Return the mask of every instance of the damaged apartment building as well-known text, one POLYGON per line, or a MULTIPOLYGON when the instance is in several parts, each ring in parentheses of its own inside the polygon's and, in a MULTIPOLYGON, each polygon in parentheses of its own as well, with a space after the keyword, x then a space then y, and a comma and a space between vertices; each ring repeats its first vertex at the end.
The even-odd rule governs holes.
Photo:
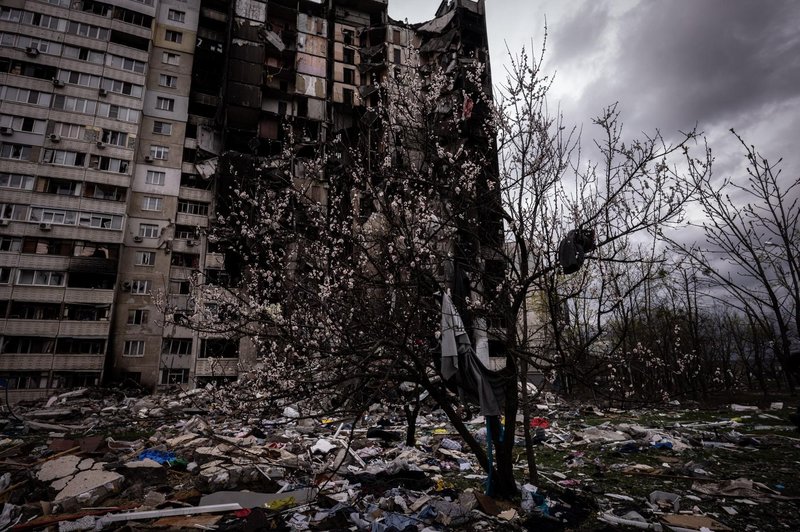
MULTIPOLYGON (((227 274, 224 255, 207 236, 215 215, 219 158, 238 153, 267 158, 279 154, 289 130, 312 150, 339 134, 350 131, 377 97, 373 82, 401 73, 412 47, 419 51, 420 62, 453 68, 474 58, 489 64, 484 0, 444 0, 430 22, 412 25, 390 19, 386 0, 5 0, 0 7, 0 372, 11 402, 52 394, 56 389, 130 380, 151 389, 179 385, 187 387, 234 378, 240 370, 253 364, 253 351, 246 339, 212 337, 165 321, 165 314, 193 313, 192 283, 205 280, 224 284, 227 274)), ((487 238, 499 238, 500 222, 487 224, 487 238)), ((475 142, 484 142, 480 126, 475 124, 475 142)))

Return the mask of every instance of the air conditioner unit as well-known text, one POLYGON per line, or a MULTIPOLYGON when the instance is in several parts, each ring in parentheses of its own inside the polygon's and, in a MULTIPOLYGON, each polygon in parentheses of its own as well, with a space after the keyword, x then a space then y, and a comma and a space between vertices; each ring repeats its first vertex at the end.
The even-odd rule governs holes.
POLYGON ((51 134, 49 137, 50 140, 55 143, 59 142, 61 139, 62 138, 58 135, 56 134, 51 134))
POLYGON ((103 88, 100 88, 98 92, 99 96, 106 96, 108 93, 107 89, 103 88))
POLYGON ((187 246, 192 247, 199 245, 199 242, 195 240, 188 240, 187 242, 187 246))
POLYGON ((6 126, 2 126, 4 127, 0 127, 0 134, 7 136, 13 135, 14 131, 12 127, 6 126))
POLYGON ((147 154, 144 158, 144 161, 148 162, 152 162, 153 160, 152 156, 148 155, 147 154))
POLYGON ((39 226, 40 230, 45 231, 49 231, 52 229, 52 225, 51 223, 43 222, 39 224, 39 226))
POLYGON ((143 242, 143 237, 138 235, 137 235, 133 237, 133 241, 139 243, 143 242))
POLYGON ((10 224, 10 220, 5 218, 1 219, 0 220, 0 226, 7 226, 10 224))
POLYGON ((105 147, 105 143, 101 141, 97 141, 96 144, 97 148, 102 149, 106 148, 105 147))
POLYGON ((52 78, 52 83, 54 87, 58 87, 60 88, 65 86, 65 84, 63 81, 56 78, 52 78))
POLYGON ((34 57, 38 56, 40 52, 37 48, 33 47, 27 47, 25 50, 26 54, 32 57, 34 57))

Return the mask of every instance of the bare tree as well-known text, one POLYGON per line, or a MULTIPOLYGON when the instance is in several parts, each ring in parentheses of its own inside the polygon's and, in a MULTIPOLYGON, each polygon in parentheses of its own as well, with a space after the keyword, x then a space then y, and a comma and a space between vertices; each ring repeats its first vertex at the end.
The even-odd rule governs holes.
MULTIPOLYGON (((399 388, 425 390, 442 410, 490 476, 497 496, 515 494, 513 437, 502 437, 497 416, 490 416, 490 436, 496 449, 495 462, 460 417, 464 383, 445 379, 440 371, 442 355, 437 343, 442 307, 435 295, 450 291, 475 346, 479 329, 486 330, 503 361, 500 370, 483 373, 497 381, 506 434, 515 434, 519 380, 525 380, 525 364, 539 364, 540 355, 524 326, 529 297, 545 283, 559 281, 559 242, 580 233, 597 248, 587 260, 619 261, 623 241, 679 220, 693 183, 667 164, 671 156, 683 156, 697 136, 693 131, 671 146, 659 135, 629 144, 623 143, 616 108, 607 109, 596 122, 604 136, 600 144, 601 163, 580 166, 575 135, 546 114, 547 81, 540 75, 539 62, 523 54, 515 64, 495 106, 482 66, 474 63, 460 73, 460 82, 436 68, 422 77, 413 70, 374 86, 383 97, 365 111, 358 128, 310 151, 291 130, 281 155, 268 159, 229 154, 221 159, 219 172, 230 187, 221 205, 215 239, 227 249, 227 265, 238 277, 230 288, 207 282, 198 287, 198 312, 186 321, 190 326, 219 333, 252 337, 264 364, 254 381, 278 410, 291 402, 301 401, 308 414, 357 418, 374 402, 403 402, 399 388)), ((688 165, 691 173, 703 165, 688 165)))
POLYGON ((747 161, 746 177, 730 177, 717 184, 708 175, 696 183, 700 191, 698 202, 705 216, 703 222, 695 224, 702 229, 705 238, 703 243, 685 243, 672 240, 675 248, 702 266, 703 277, 716 291, 710 295, 721 298, 751 320, 756 329, 771 331, 776 340, 773 347, 775 356, 783 369, 785 381, 791 391, 796 383, 791 370, 793 344, 800 330, 798 307, 800 300, 800 222, 800 176, 789 178, 781 176, 780 161, 773 163, 731 130, 743 147, 747 161))

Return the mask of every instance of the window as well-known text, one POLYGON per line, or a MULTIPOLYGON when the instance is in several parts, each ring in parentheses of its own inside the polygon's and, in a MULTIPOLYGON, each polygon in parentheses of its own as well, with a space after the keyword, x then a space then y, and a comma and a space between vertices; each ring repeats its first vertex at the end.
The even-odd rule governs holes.
POLYGON ((201 339, 200 350, 198 354, 198 358, 239 358, 239 341, 236 339, 229 339, 218 338, 214 339, 201 339))
POLYGON ((17 284, 21 285, 42 286, 65 286, 65 273, 61 272, 37 270, 19 270, 17 280, 17 284))
POLYGON ((151 211, 162 211, 162 198, 158 197, 144 196, 142 199, 142 210, 151 211))
POLYGON ((183 338, 164 338, 162 345, 162 354, 175 355, 189 355, 192 351, 192 338, 185 339, 183 338))
POLYGON ((120 20, 126 23, 137 25, 143 27, 149 28, 152 23, 152 17, 138 12, 119 7, 116 7, 113 12, 113 18, 120 20))
POLYGON ((0 188, 7 188, 27 190, 32 190, 34 185, 34 176, 8 173, 0 173, 0 188))
POLYGON ((29 353, 54 353, 55 340, 51 338, 37 337, 11 336, 6 336, 4 339, 5 341, 1 351, 4 353, 14 353, 18 354, 29 353))
POLYGON ((161 377, 160 384, 165 385, 187 384, 189 380, 189 369, 168 369, 166 368, 161 370, 161 377))
POLYGON ((345 68, 343 72, 343 76, 344 82, 345 83, 353 85, 356 84, 355 79, 355 69, 345 68))
POLYGON ((63 138, 74 139, 79 139, 83 138, 84 126, 76 124, 58 122, 54 124, 53 134, 60 136, 63 138))
POLYGON ((139 73, 144 73, 146 64, 144 62, 120 56, 109 54, 106 58, 105 64, 108 66, 119 69, 139 73))
POLYGON ((59 31, 64 31, 67 27, 66 20, 51 16, 38 13, 30 12, 25 11, 22 16, 22 22, 28 25, 41 27, 59 31))
POLYGON ((346 30, 342 30, 342 32, 344 44, 349 45, 353 45, 354 41, 354 31, 345 29, 346 30))
POLYGON ((177 77, 172 75, 164 74, 159 74, 159 85, 164 87, 173 88, 177 88, 177 77))
POLYGON ((171 135, 172 129, 172 124, 170 123, 159 121, 154 121, 153 128, 153 133, 158 134, 167 135, 171 135))
POLYGON ((65 45, 63 53, 63 56, 69 58, 83 61, 96 64, 103 64, 106 60, 105 52, 80 47, 65 45))
POLYGON ((32 118, 7 115, 0 115, 0 126, 10 127, 16 131, 20 131, 41 134, 45 132, 46 126, 46 121, 32 118))
POLYGON ((183 23, 185 22, 185 12, 173 9, 169 9, 168 14, 168 20, 183 23))
POLYGON ((171 255, 171 266, 183 267, 198 268, 199 266, 199 255, 195 254, 187 253, 181 253, 173 252, 171 255))
POLYGON ((111 306, 99 305, 73 304, 67 304, 64 309, 63 315, 63 319, 78 321, 108 321, 111 313, 111 306))
POLYGON ((165 40, 171 42, 178 43, 182 43, 182 32, 171 30, 165 30, 165 40))
POLYGON ((180 65, 180 55, 175 53, 167 52, 162 52, 162 63, 172 65, 180 65))
POLYGON ((128 140, 128 134, 124 132, 115 131, 111 130, 103 130, 103 133, 101 139, 104 143, 111 145, 122 147, 126 147, 128 140))
POLYGON ((8 284, 10 281, 11 273, 11 269, 6 267, 0 267, 0 284, 8 284))
POLYGON ((145 347, 145 342, 142 340, 130 340, 125 342, 123 352, 123 356, 130 356, 139 357, 144 355, 145 347))
POLYGON ((153 266, 155 262, 155 252, 145 251, 137 251, 135 255, 135 264, 141 266, 153 266))
POLYGON ((98 116, 111 118, 127 122, 138 123, 139 117, 139 111, 129 108, 111 104, 100 103, 98 107, 98 116))
POLYGON ((401 34, 401 30, 394 29, 393 32, 393 43, 396 44, 402 44, 401 34))
POLYGON ((43 180, 45 184, 43 192, 52 194, 74 196, 79 196, 81 191, 81 183, 73 181, 53 178, 44 178, 43 180))
POLYGON ((0 219, 24 220, 27 215, 27 206, 23 205, 6 203, 0 203, 0 219))
POLYGON ((49 106, 50 104, 52 95, 48 93, 42 93, 38 91, 18 88, 14 87, 8 87, 2 86, 0 89, 0 99, 7 101, 20 102, 43 106, 49 106))
POLYGON ((156 104, 156 108, 160 110, 170 111, 174 111, 174 106, 175 100, 170 98, 157 97, 156 104))
POLYGON ((198 228, 190 226, 178 225, 175 229, 175 234, 174 238, 180 240, 194 240, 199 239, 199 233, 198 228))
POLYGON ((148 170, 145 179, 146 184, 156 185, 163 186, 165 182, 165 172, 161 171, 148 170))
POLYGON ((167 160, 169 156, 169 148, 165 146, 151 145, 150 148, 150 155, 153 159, 160 160, 167 160))
POLYGON ((354 94, 355 94, 353 89, 343 89, 343 101, 346 105, 350 105, 350 106, 354 105, 354 94))
POLYGON ((394 63, 397 64, 402 64, 402 50, 399 48, 395 48, 393 52, 394 56, 394 63))
POLYGON ((0 236, 0 252, 17 252, 21 251, 22 242, 21 238, 10 237, 4 236, 0 236))
POLYGON ((110 33, 109 29, 99 27, 73 21, 70 21, 66 28, 67 33, 68 33, 102 41, 108 41, 110 33))
POLYGON ((148 320, 149 314, 148 310, 137 309, 135 310, 129 310, 128 312, 127 325, 142 325, 147 324, 148 320))
POLYGON ((143 95, 143 86, 127 82, 106 78, 102 78, 102 88, 110 92, 126 95, 139 98, 143 95))
POLYGON ((20 160, 26 161, 30 160, 31 150, 31 146, 18 144, 9 144, 8 143, 0 145, 0 158, 20 160))
POLYGON ((92 88, 96 88, 100 87, 100 76, 98 76, 80 72, 61 69, 58 74, 57 79, 63 82, 92 88))
POLYGON ((106 229, 121 229, 122 223, 122 216, 116 215, 110 215, 94 213, 80 213, 78 224, 86 227, 106 229))
POLYGON ((150 291, 150 280, 134 280, 130 282, 131 288, 130 290, 132 294, 141 295, 147 295, 150 291))
POLYGON ((355 64, 355 54, 354 50, 349 48, 345 48, 343 51, 343 59, 344 63, 351 64, 355 64))
MULTIPOLYGON (((32 48, 41 53, 51 55, 57 56, 62 54, 62 45, 58 43, 22 35, 18 35, 16 46, 19 48, 32 48)), ((3 34, 0 39, 0 44, 4 45, 13 46, 14 34, 3 34)))
POLYGON ((10 8, 5 6, 0 8, 0 20, 14 22, 20 22, 22 17, 22 10, 10 8))
POLYGON ((146 238, 157 238, 160 232, 158 224, 151 224, 141 223, 139 226, 139 236, 146 238))
POLYGON ((93 100, 60 95, 57 95, 53 100, 53 108, 60 110, 71 111, 84 114, 91 115, 95 113, 97 102, 93 100))
POLYGON ((57 150, 45 149, 42 162, 47 164, 67 166, 84 166, 86 154, 82 153, 63 150, 57 150))
POLYGON ((49 208, 31 207, 29 220, 35 222, 42 222, 63 225, 75 225, 77 217, 76 212, 53 208, 49 208))
POLYGON ((178 205, 178 212, 187 214, 208 216, 209 204, 187 201, 179 200, 178 205))
POLYGON ((130 161, 126 160, 103 156, 92 155, 90 162, 90 166, 99 170, 107 172, 112 172, 116 173, 127 174, 130 166, 130 161))

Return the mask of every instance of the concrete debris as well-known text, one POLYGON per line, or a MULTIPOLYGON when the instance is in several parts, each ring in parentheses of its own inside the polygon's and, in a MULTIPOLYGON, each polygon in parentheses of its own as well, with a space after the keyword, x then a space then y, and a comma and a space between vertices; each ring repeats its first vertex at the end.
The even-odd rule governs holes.
MULTIPOLYGON (((607 526, 651 530, 744 530, 768 519, 780 520, 786 529, 800 529, 797 508, 799 481, 784 465, 800 461, 800 443, 787 419, 789 409, 727 406, 710 414, 678 404, 663 410, 623 410, 565 403, 552 394, 537 394, 528 427, 536 445, 539 479, 530 482, 525 459, 522 415, 513 436, 519 461, 515 466, 520 496, 508 502, 485 494, 486 475, 465 439, 449 424, 443 412, 424 401, 416 424, 416 446, 405 446, 405 420, 403 404, 375 404, 360 418, 341 419, 315 415, 311 404, 279 404, 271 417, 263 406, 237 401, 235 389, 199 388, 185 392, 139 397, 86 388, 17 407, 22 423, 7 422, 0 437, 0 462, 7 466, 0 476, 1 528, 23 523, 28 529, 91 530, 126 528, 208 529, 231 530, 247 529, 408 531, 475 530, 565 530, 607 526), (780 454, 780 464, 759 462, 767 451, 780 454)), ((477 442, 485 447, 486 420, 478 415, 465 424, 477 442)))

